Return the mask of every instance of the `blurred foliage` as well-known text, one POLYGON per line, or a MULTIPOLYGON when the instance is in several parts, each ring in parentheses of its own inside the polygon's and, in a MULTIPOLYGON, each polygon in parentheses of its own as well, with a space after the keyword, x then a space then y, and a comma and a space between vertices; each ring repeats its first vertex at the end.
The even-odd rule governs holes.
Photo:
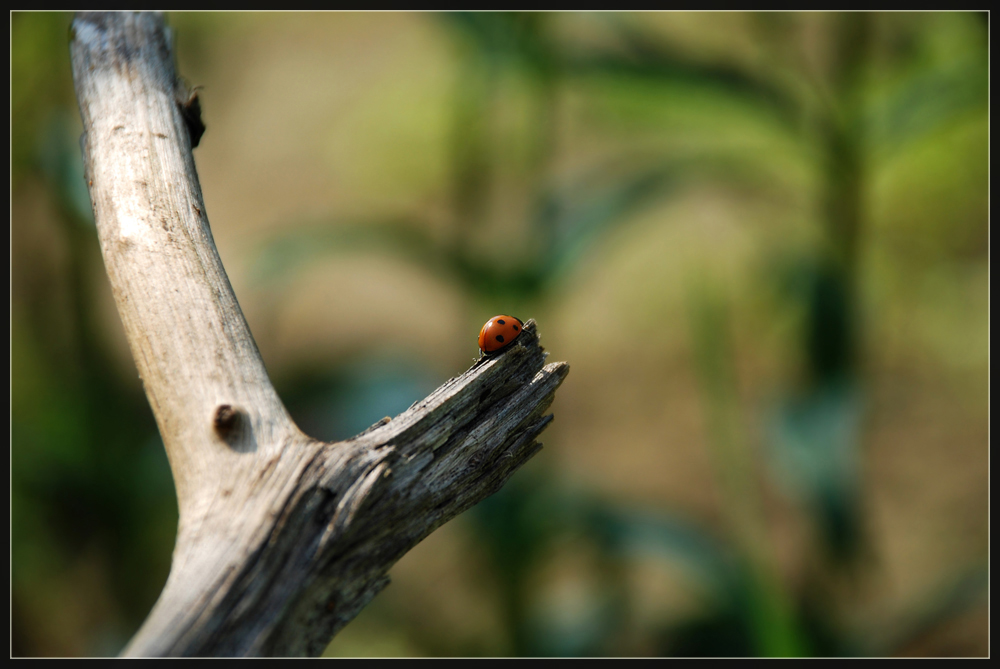
MULTIPOLYGON (((55 229, 48 231, 62 252, 57 275, 36 274, 18 267, 25 259, 15 257, 12 268, 11 377, 11 511, 12 651, 15 655, 33 648, 46 654, 115 654, 127 639, 134 620, 144 616, 165 580, 176 522, 176 503, 166 459, 149 406, 138 384, 123 384, 114 370, 91 307, 96 282, 105 282, 78 146, 79 121, 72 121, 73 101, 67 54, 69 16, 16 13, 12 15, 12 131, 12 188, 16 194, 29 180, 42 185, 55 229), (65 592, 76 587, 82 600, 65 601, 65 592), (37 639, 38 629, 49 629, 48 638, 37 639)), ((15 208, 12 217, 12 245, 26 239, 15 208)))
MULTIPOLYGON (((471 304, 470 324, 496 312, 544 315, 582 268, 646 213, 707 186, 745 193, 750 201, 787 205, 803 223, 800 237, 769 249, 760 272, 744 279, 770 301, 766 318, 793 323, 785 351, 790 372, 769 407, 746 407, 741 399, 735 318, 740 291, 706 266, 687 278, 687 330, 722 523, 687 517, 683 509, 637 507, 577 485, 535 460, 499 492, 463 516, 497 592, 495 642, 487 645, 421 633, 420 621, 375 603, 330 646, 330 654, 767 656, 889 654, 984 602, 980 564, 934 593, 910 593, 915 613, 899 616, 890 634, 855 629, 850 595, 871 551, 863 468, 873 358, 868 310, 884 298, 870 289, 873 266, 905 285, 908 265, 950 268, 939 281, 958 281, 958 264, 985 261, 987 250, 988 14, 721 13, 692 24, 690 14, 458 13, 426 16, 456 53, 444 151, 448 186, 445 207, 394 215, 332 212, 275 228, 253 258, 250 284, 278 309, 294 279, 315 265, 383 253, 443 282, 471 304), (769 536, 771 486, 803 511, 811 528, 805 573, 788 579, 769 536), (698 605, 643 617, 644 588, 632 584, 649 562, 678 572, 698 605), (379 633, 378 619, 410 631, 406 641, 379 633), (580 147, 588 159, 566 164, 567 144, 580 147), (350 645, 352 629, 363 637, 373 627, 371 645, 350 645), (554 562, 562 579, 538 580, 554 562), (830 603, 846 588, 848 604, 830 603)), ((13 655, 114 654, 143 619, 166 577, 176 514, 170 475, 140 383, 116 371, 111 339, 95 313, 108 292, 83 182, 66 38, 69 15, 13 13, 11 22, 12 194, 12 367, 12 651, 13 655), (30 231, 18 223, 33 216, 47 222, 30 231)), ((431 363, 366 348, 331 361, 272 368, 280 392, 303 429, 320 439, 344 438, 416 401, 441 381, 431 363)), ((232 29, 221 14, 172 16, 179 43, 199 62, 213 58, 213 33, 232 29)), ((209 142, 212 136, 211 95, 205 95, 209 142)))

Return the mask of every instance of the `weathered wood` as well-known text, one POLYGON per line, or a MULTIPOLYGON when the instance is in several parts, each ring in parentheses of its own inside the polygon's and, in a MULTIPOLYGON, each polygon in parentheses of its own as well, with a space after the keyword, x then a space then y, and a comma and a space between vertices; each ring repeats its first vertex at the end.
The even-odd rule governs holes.
POLYGON ((221 263, 211 233, 191 151, 192 135, 198 132, 196 109, 175 73, 168 34, 158 14, 79 14, 73 22, 71 46, 75 86, 83 120, 86 174, 106 267, 122 322, 159 427, 175 479, 180 513, 178 533, 169 580, 148 618, 123 653, 127 655, 315 655, 388 581, 387 570, 409 549, 443 523, 498 489, 539 447, 535 439, 553 417, 544 415, 569 368, 564 362, 545 365, 533 320, 526 323, 522 334, 503 354, 483 360, 398 416, 344 442, 325 443, 307 437, 295 426, 274 390, 221 263))

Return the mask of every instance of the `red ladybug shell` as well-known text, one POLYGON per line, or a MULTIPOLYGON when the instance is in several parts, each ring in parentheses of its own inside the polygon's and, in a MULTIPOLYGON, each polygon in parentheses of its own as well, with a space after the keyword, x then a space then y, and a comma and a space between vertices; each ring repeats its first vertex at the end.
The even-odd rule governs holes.
POLYGON ((499 315, 490 319, 482 328, 479 335, 479 348, 483 351, 489 353, 496 351, 508 345, 522 332, 523 324, 519 319, 506 315, 499 315))

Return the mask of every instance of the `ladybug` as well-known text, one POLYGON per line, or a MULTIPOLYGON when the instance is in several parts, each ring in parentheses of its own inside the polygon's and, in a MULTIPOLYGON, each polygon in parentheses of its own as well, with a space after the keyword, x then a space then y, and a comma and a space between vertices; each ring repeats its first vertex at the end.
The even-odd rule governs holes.
POLYGON ((492 353, 505 347, 515 340, 523 329, 523 323, 519 319, 506 315, 499 315, 492 318, 484 324, 479 335, 479 347, 482 353, 492 353))

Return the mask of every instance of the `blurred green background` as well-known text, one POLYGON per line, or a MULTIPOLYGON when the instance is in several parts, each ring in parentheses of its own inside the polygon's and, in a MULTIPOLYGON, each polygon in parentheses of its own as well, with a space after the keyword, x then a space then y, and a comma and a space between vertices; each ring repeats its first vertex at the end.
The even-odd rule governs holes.
MULTIPOLYGON (((385 415, 394 415, 473 362, 479 325, 498 312, 537 320, 544 347, 573 370, 557 396, 542 450, 497 494, 435 532, 392 568, 393 583, 330 643, 327 655, 988 655, 988 15, 981 13, 170 14, 180 73, 200 89, 207 131, 195 155, 219 252, 275 384, 301 428, 319 439, 347 438, 385 415)), ((143 621, 168 575, 177 511, 169 468, 110 295, 83 178, 68 49, 69 14, 11 14, 11 503, 12 655, 115 655, 143 621)))

